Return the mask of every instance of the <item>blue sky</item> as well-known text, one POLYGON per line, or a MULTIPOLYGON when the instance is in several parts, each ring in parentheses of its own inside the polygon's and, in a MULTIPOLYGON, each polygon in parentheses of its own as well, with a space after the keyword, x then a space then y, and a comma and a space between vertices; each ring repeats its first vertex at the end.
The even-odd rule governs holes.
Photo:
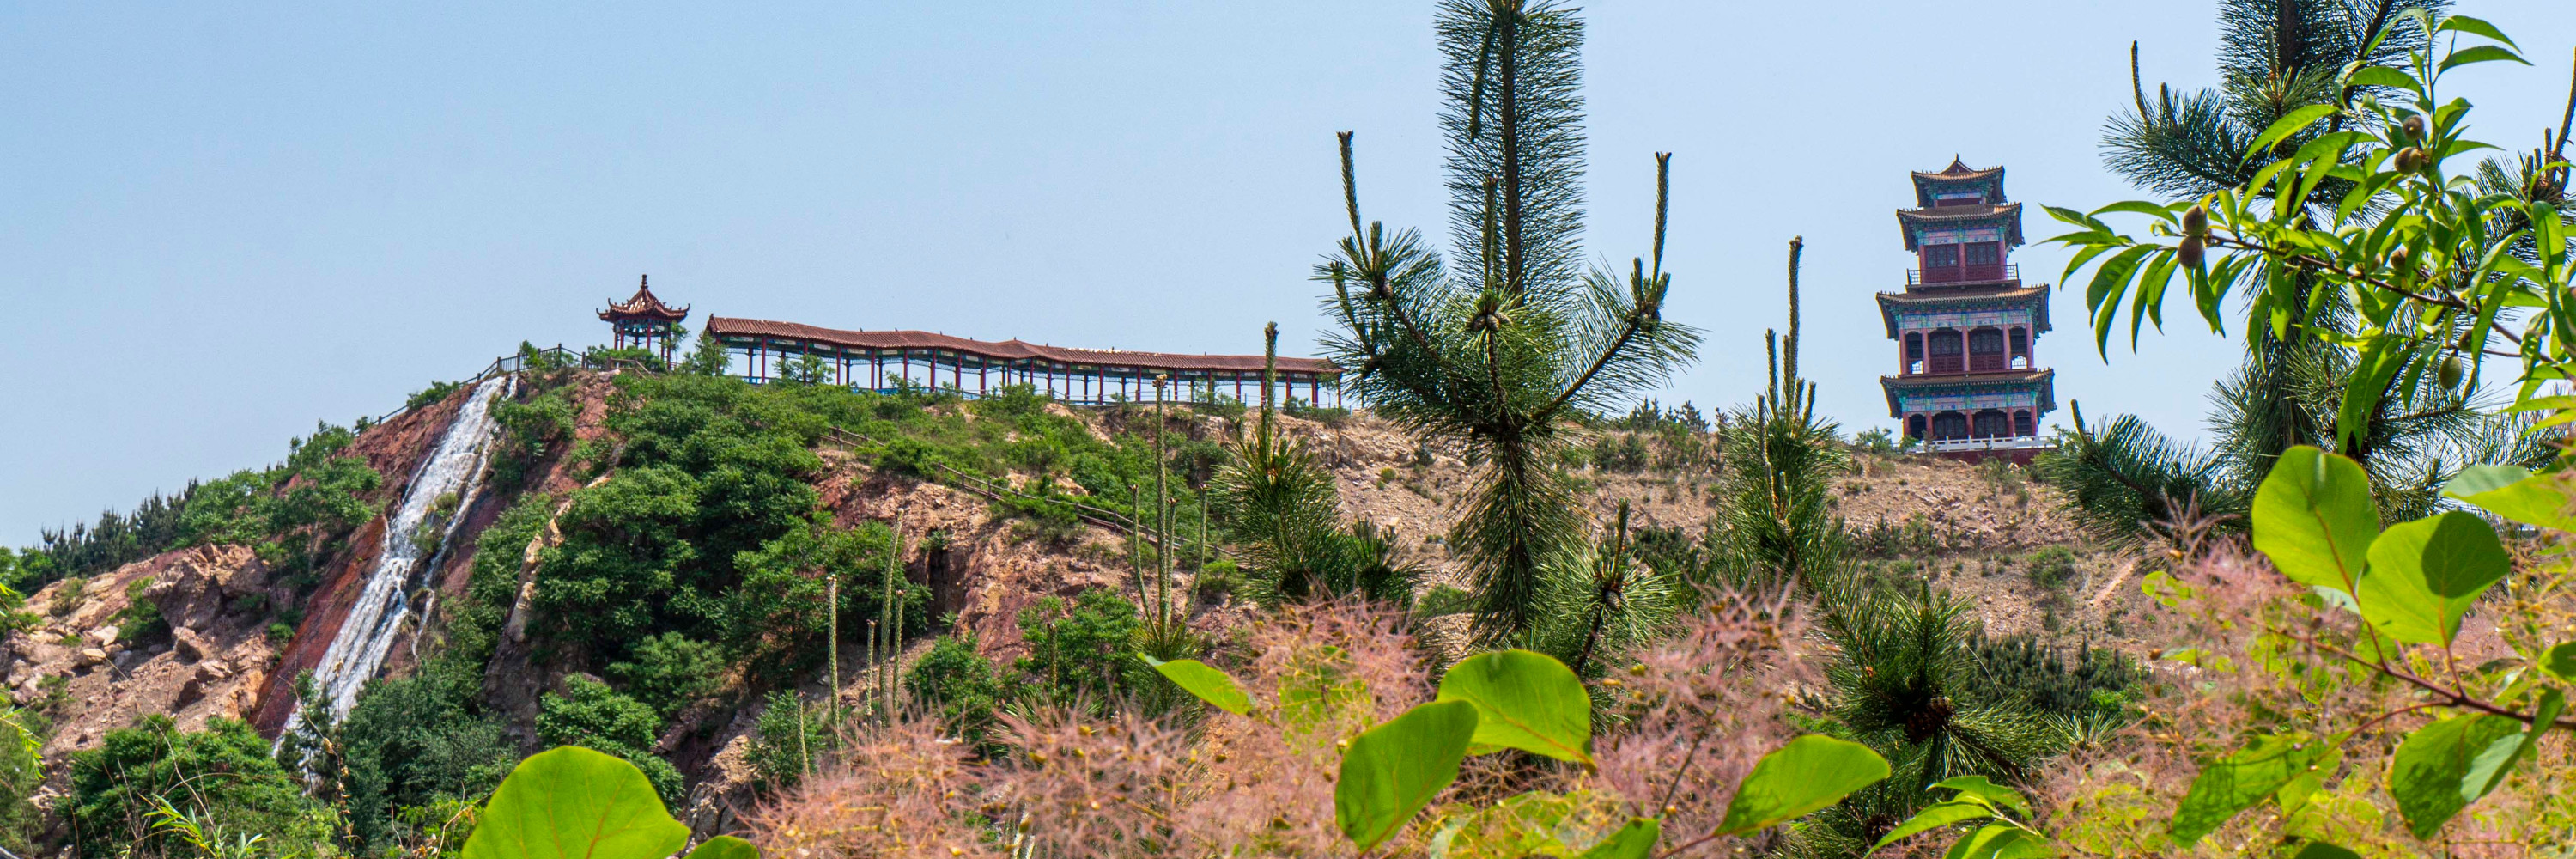
MULTIPOLYGON (((1443 221, 1430 4, 1381 2, 1013 4, 345 4, 314 7, 17 3, 0 12, 0 292, 11 332, 0 340, 0 544, 284 454, 288 437, 391 409, 428 381, 466 376, 522 341, 582 345, 606 338, 592 311, 649 272, 664 297, 715 314, 1133 349, 1252 352, 1264 321, 1279 321, 1286 350, 1305 352, 1323 324, 1306 268, 1342 229, 1332 132, 1357 130, 1365 215, 1437 234, 1443 221)), ((2141 40, 2148 83, 2213 84, 2208 3, 1966 0, 1936 4, 1607 3, 1589 9, 1591 253, 1622 262, 1647 249, 1654 151, 1674 151, 1669 315, 1709 329, 1700 363, 1661 396, 1706 405, 1742 402, 1760 385, 1762 329, 1781 324, 1784 243, 1805 235, 1807 356, 1825 411, 1855 429, 1890 425, 1875 378, 1894 366, 1870 294, 1900 287, 1907 265, 1890 211, 1910 201, 1906 170, 2004 163, 2015 200, 2087 207, 2137 195, 2099 166, 2101 120, 2127 98, 2127 44, 2141 40)), ((2207 384, 2236 361, 2236 346, 2185 325, 2104 361, 2093 353, 2079 293, 2059 292, 2040 359, 2059 369, 2058 396, 2197 436, 2207 384)), ((2477 66, 2455 78, 2493 141, 2526 147, 2564 100, 2576 17, 2546 0, 2467 0, 2460 7, 2515 34, 2538 67, 2477 66)), ((2065 255, 2036 245, 2016 255, 2031 279, 2052 281, 2065 255)), ((2056 231, 2036 212, 2025 227, 2035 241, 2056 231)))

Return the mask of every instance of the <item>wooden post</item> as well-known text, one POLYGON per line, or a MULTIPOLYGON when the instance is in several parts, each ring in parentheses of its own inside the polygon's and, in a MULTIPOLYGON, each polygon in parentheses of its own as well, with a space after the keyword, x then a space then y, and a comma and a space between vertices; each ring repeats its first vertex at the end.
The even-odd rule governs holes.
POLYGON ((1153 380, 1155 395, 1155 446, 1157 461, 1157 528, 1156 611, 1158 624, 1169 625, 1168 590, 1169 572, 1172 562, 1170 547, 1171 523, 1168 487, 1168 458, 1165 439, 1165 391, 1168 377, 1158 373, 1153 380))
POLYGON ((837 572, 827 571, 827 588, 828 646, 829 708, 826 713, 832 714, 836 723, 842 685, 842 676, 838 668, 838 619, 837 572))

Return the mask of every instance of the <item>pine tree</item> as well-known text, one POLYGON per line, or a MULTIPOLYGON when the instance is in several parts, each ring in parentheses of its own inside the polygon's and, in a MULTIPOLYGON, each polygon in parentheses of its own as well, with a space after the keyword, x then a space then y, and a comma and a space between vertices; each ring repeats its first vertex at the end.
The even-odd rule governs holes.
POLYGON ((1608 412, 1690 361, 1699 333, 1660 314, 1671 277, 1661 269, 1668 154, 1657 154, 1658 197, 1652 254, 1622 273, 1579 266, 1583 163, 1580 76, 1581 23, 1569 8, 1547 0, 1446 0, 1438 11, 1436 29, 1443 54, 1453 252, 1446 261, 1413 230, 1392 231, 1361 219, 1349 131, 1340 134, 1345 197, 1351 232, 1315 271, 1334 290, 1326 305, 1343 327, 1326 341, 1335 358, 1356 370, 1345 387, 1386 418, 1420 437, 1450 439, 1483 465, 1472 501, 1449 537, 1480 591, 1476 630, 1488 641, 1513 640, 1529 630, 1543 606, 1547 575, 1576 575, 1587 523, 1555 456, 1583 434, 1582 414, 1608 412))
POLYGON ((1763 587, 1796 586, 1821 589, 1839 577, 1844 551, 1841 524, 1828 505, 1832 479, 1847 464, 1849 456, 1834 422, 1815 417, 1815 385, 1798 374, 1800 336, 1798 279, 1803 245, 1802 238, 1793 238, 1788 249, 1789 332, 1785 338, 1766 330, 1767 388, 1751 407, 1740 410, 1721 432, 1727 471, 1727 504, 1709 538, 1720 573, 1734 584, 1763 587))

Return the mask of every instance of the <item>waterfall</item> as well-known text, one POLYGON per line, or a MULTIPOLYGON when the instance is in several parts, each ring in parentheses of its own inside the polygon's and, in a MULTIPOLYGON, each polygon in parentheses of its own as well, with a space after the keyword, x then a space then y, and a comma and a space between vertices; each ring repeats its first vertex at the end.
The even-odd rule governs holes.
MULTIPOLYGON (((514 377, 504 373, 477 383, 438 442, 419 467, 397 509, 386 524, 380 550, 357 597, 314 671, 315 688, 335 721, 346 715, 366 683, 375 677, 411 614, 411 595, 429 583, 423 580, 459 528, 481 487, 485 453, 494 435, 491 404, 511 391, 514 377), (423 526, 439 511, 438 499, 451 494, 458 496, 434 542, 421 542, 423 526)), ((285 731, 291 734, 301 721, 301 708, 289 715, 285 731)))

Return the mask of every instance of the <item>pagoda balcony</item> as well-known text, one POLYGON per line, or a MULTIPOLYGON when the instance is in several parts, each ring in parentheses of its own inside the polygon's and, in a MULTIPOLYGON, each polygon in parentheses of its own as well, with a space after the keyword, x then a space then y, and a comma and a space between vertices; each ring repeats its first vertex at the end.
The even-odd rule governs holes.
POLYGON ((1909 269, 1907 273, 1907 287, 1930 285, 1950 286, 1994 284, 2018 282, 2020 278, 2017 262, 1940 268, 1929 270, 1909 269))
POLYGON ((2052 447, 2051 443, 2046 439, 2034 436, 2004 436, 2002 437, 1945 439, 1926 441, 1927 450, 1937 453, 1996 450, 2037 449, 2052 447))

